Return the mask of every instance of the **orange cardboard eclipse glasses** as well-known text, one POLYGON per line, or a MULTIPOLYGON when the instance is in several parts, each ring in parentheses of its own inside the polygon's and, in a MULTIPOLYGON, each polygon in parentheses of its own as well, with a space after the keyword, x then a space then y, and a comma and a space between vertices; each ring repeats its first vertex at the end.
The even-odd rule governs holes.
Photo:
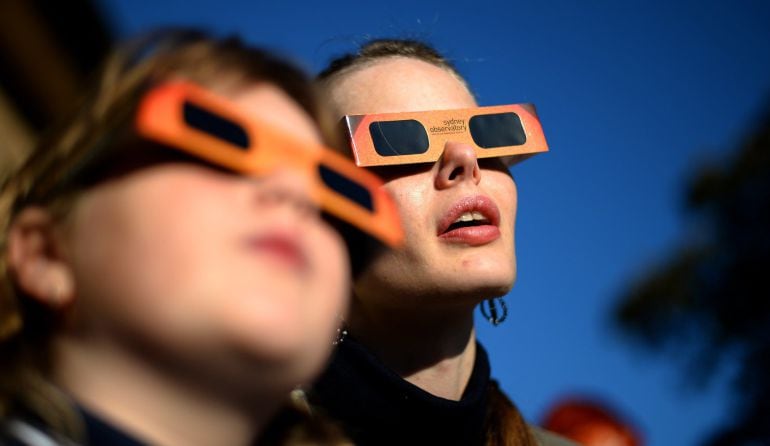
POLYGON ((348 115, 343 118, 356 164, 360 166, 376 166, 433 162, 441 156, 446 142, 451 141, 466 143, 474 147, 478 158, 507 157, 507 165, 513 164, 537 153, 549 151, 540 122, 532 104, 515 104, 464 109, 355 115, 348 115))
POLYGON ((282 131, 249 116, 230 101, 189 82, 172 82, 155 87, 146 94, 139 104, 136 123, 138 133, 145 138, 179 150, 216 165, 241 174, 257 176, 266 174, 278 167, 287 167, 300 171, 311 179, 312 186, 311 197, 323 210, 392 246, 399 245, 403 239, 403 231, 393 201, 381 187, 382 183, 374 174, 357 167, 343 156, 315 143, 298 140, 282 131))

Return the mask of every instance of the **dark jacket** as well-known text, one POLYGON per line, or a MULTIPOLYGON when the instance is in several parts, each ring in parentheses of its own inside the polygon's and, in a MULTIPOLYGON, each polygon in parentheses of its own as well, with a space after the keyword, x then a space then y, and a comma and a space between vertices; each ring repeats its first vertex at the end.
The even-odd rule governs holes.
MULTIPOLYGON (((340 423, 348 436, 359 446, 402 445, 455 445, 470 446, 483 444, 487 427, 486 420, 490 391, 498 392, 496 383, 491 379, 488 359, 485 349, 478 343, 473 371, 460 401, 449 400, 435 396, 410 383, 385 366, 367 349, 352 337, 348 337, 338 345, 329 367, 321 376, 309 393, 310 401, 314 408, 340 423)), ((573 443, 538 429, 533 429, 532 433, 542 446, 567 446, 573 443)))

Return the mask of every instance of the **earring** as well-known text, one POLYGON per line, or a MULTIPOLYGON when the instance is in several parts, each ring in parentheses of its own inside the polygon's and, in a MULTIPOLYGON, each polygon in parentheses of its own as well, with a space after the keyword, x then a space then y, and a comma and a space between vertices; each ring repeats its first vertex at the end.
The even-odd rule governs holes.
POLYGON ((290 401, 294 407, 303 411, 306 413, 310 413, 311 411, 310 403, 308 401, 307 395, 304 389, 300 386, 296 387, 290 392, 289 397, 290 401))
POLYGON ((337 345, 343 342, 346 337, 348 333, 347 329, 343 326, 345 325, 340 325, 337 329, 336 337, 335 338, 332 343, 332 345, 337 345))
POLYGON ((497 326, 504 321, 507 317, 508 312, 506 303, 502 297, 486 299, 485 301, 480 304, 480 310, 482 314, 493 326, 497 326), (502 316, 498 317, 498 310, 496 304, 496 300, 499 300, 502 310, 502 316))
POLYGON ((345 322, 342 316, 338 314, 339 323, 336 331, 336 335, 334 340, 332 341, 332 345, 337 345, 343 342, 348 333, 346 327, 345 322))

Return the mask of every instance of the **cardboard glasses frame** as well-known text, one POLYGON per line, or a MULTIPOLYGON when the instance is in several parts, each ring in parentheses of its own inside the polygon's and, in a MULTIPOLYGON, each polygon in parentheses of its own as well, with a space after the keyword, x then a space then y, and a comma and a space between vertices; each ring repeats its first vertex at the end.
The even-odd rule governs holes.
POLYGON ((475 149, 478 158, 505 157, 506 164, 512 165, 535 154, 549 151, 542 128, 533 105, 527 103, 462 109, 354 115, 347 115, 342 119, 356 164, 364 167, 434 162, 442 155, 445 144, 450 141, 469 144, 475 149), (385 143, 383 148, 383 139, 387 132, 401 137, 385 143), (399 147, 399 143, 404 143, 413 147, 399 147), (399 135, 398 127, 393 126, 400 126, 405 130, 399 135), (484 143, 493 142, 492 147, 484 143), (423 143, 416 143, 417 138, 423 143))
POLYGON ((403 242, 403 232, 395 205, 382 187, 382 181, 373 174, 357 167, 347 158, 319 144, 295 139, 284 131, 277 129, 246 114, 230 101, 190 82, 170 82, 151 89, 140 101, 136 119, 136 127, 140 136, 187 153, 211 163, 247 176, 259 176, 267 174, 279 167, 286 167, 297 170, 311 179, 311 197, 323 210, 392 246, 397 246, 403 242))

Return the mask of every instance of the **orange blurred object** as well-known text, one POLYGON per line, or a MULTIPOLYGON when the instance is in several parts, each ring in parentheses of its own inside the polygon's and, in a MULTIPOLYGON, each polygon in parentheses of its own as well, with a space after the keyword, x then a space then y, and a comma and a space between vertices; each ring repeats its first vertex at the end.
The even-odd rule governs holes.
POLYGON ((547 415, 543 424, 544 428, 577 442, 585 446, 644 446, 638 433, 616 413, 605 405, 594 400, 573 398, 564 400, 553 407, 547 415))

